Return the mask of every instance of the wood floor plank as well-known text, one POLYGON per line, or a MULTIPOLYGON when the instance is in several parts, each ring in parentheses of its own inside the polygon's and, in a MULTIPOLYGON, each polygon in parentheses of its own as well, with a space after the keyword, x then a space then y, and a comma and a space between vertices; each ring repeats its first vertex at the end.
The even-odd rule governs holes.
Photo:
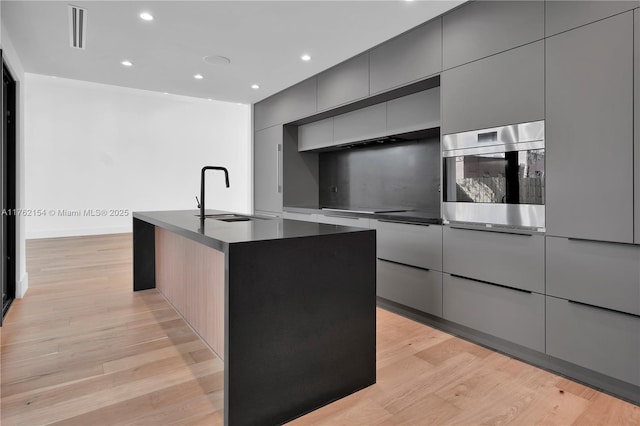
POLYGON ((460 413, 462 409, 434 394, 427 394, 417 399, 394 416, 394 422, 399 425, 439 425, 448 423, 460 413))
POLYGON ((153 376, 83 395, 77 398, 37 409, 30 409, 14 417, 9 417, 3 420, 9 423, 33 425, 40 425, 58 422, 107 407, 119 402, 127 401, 134 398, 148 394, 150 390, 164 389, 179 384, 183 383, 220 371, 222 367, 211 362, 191 365, 186 369, 176 369, 159 376, 153 376))
POLYGON ((222 398, 223 376, 222 371, 213 374, 202 376, 200 381, 192 380, 156 390, 150 389, 148 393, 108 405, 100 409, 91 411, 53 423, 59 425, 75 425, 79 426, 92 425, 164 425, 169 424, 170 420, 185 419, 197 415, 212 414, 222 409, 222 398), (191 412, 197 407, 197 412, 191 412))
POLYGON ((108 388, 121 385, 156 375, 161 375, 176 369, 180 369, 195 363, 193 359, 182 356, 173 357, 157 360, 139 368, 108 375, 101 374, 78 382, 70 382, 57 387, 43 388, 34 391, 26 392, 5 397, 2 404, 3 414, 10 417, 26 407, 33 409, 43 408, 67 401, 108 388))
MULTIPOLYGON (((18 360, 6 365, 6 371, 3 375, 3 383, 9 384, 20 381, 24 378, 47 376, 61 372, 70 371, 79 367, 95 365, 103 369, 104 364, 129 357, 167 348, 171 349, 176 346, 171 339, 157 339, 152 341, 124 347, 113 347, 105 348, 88 345, 84 351, 70 352, 59 352, 46 357, 39 358, 37 361, 31 360, 22 361, 18 360)), ((198 338, 192 335, 189 338, 199 344, 198 338)))
POLYGON ((574 424, 579 425, 604 425, 635 426, 640 425, 640 407, 629 404, 628 405, 620 404, 617 399, 609 395, 599 393, 591 399, 589 404, 576 420, 574 424))
MULTIPOLYGON (((132 293, 132 243, 130 234, 112 235, 27 241, 27 263, 31 287, 24 299, 16 300, 0 330, 0 423, 4 426, 32 426, 49 424, 81 426, 104 426, 218 425, 223 423, 224 365, 156 290, 132 293)), ((640 408, 590 388, 389 312, 377 309, 377 384, 294 420, 291 425, 474 425, 478 424, 549 425, 640 425, 640 408)))

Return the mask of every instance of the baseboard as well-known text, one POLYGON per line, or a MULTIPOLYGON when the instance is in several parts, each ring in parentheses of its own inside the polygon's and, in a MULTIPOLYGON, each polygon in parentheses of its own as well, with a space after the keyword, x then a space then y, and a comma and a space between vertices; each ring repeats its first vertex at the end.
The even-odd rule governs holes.
POLYGON ((25 235, 27 239, 41 239, 48 238, 71 237, 77 236, 98 235, 108 234, 131 233, 132 231, 132 226, 118 226, 120 227, 96 228, 86 228, 64 229, 59 229, 35 231, 26 231, 25 235))
POLYGON ((21 280, 17 283, 16 290, 16 298, 19 299, 23 298, 26 293, 28 289, 28 273, 25 272, 20 279, 21 280))

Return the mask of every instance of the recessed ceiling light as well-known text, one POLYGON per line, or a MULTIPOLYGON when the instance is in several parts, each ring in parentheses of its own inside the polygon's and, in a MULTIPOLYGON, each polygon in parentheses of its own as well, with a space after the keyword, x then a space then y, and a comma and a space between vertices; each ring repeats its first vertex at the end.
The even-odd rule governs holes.
POLYGON ((122 65, 126 67, 130 67, 134 65, 133 64, 132 62, 128 60, 125 60, 121 62, 122 65))
POLYGON ((166 92, 163 92, 164 95, 168 95, 170 93, 166 92))
POLYGON ((258 84, 254 84, 250 87, 255 90, 259 89, 260 86, 258 84))
POLYGON ((199 74, 195 74, 197 75, 194 75, 194 78, 199 80, 204 78, 203 75, 199 74))
POLYGON ((154 19, 153 15, 152 15, 148 12, 143 12, 138 16, 143 20, 147 21, 151 21, 154 19))
POLYGON ((209 55, 211 56, 207 56, 203 57, 203 61, 210 64, 215 65, 226 65, 230 64, 231 60, 227 57, 219 55, 209 55))
POLYGON ((310 55, 306 54, 303 54, 301 57, 302 60, 305 61, 310 61, 311 59, 310 55))

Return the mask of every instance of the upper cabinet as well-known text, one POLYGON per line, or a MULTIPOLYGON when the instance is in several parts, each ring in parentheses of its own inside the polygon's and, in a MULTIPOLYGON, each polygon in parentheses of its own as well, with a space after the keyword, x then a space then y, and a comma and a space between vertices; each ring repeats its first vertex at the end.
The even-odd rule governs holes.
POLYGON ((333 132, 334 134, 334 120, 333 117, 330 118, 302 125, 298 127, 298 151, 306 151, 324 148, 334 145, 333 132))
POLYGON ((334 124, 333 128, 334 138, 334 144, 338 145, 377 137, 384 134, 386 130, 386 104, 382 103, 357 110, 334 117, 334 124))
POLYGON ((547 233, 554 236, 628 243, 633 243, 634 190, 633 161, 633 106, 634 102, 633 71, 634 40, 633 35, 633 12, 627 12, 546 39, 546 177, 547 181, 546 206, 547 233))
POLYGON ((438 18, 388 41, 370 50, 370 93, 374 94, 418 80, 441 72, 442 68, 441 20, 438 18))
POLYGON ((387 134, 396 134, 438 127, 440 126, 440 88, 437 87, 432 89, 419 92, 392 100, 387 102, 387 134))
POLYGON ((324 72, 317 75, 317 106, 319 111, 325 110, 334 107, 359 99, 369 96, 369 56, 368 52, 346 61, 324 72))
POLYGON ((544 38, 544 2, 538 1, 475 1, 467 4, 443 16, 442 20, 443 54, 443 68, 447 69, 544 38))
POLYGON ((270 97, 256 104, 254 108, 254 130, 260 130, 278 124, 283 124, 294 120, 300 118, 311 115, 317 111, 316 106, 316 77, 312 77, 270 97))
POLYGON ((442 133, 446 134, 540 120, 544 120, 544 41, 539 41, 445 71, 441 77, 441 89, 442 133))
POLYGON ((391 135, 440 127, 440 87, 423 91, 326 119, 298 126, 298 151, 308 151, 348 144, 391 135))
POLYGON ((587 1, 554 1, 545 1, 545 26, 546 36, 550 36, 621 13, 636 8, 640 7, 640 1, 615 1, 607 0, 595 1, 591 0, 587 1))
POLYGON ((634 174, 635 181, 634 188, 635 192, 634 197, 635 204, 634 205, 635 216, 634 225, 635 226, 634 239, 634 244, 640 244, 640 8, 634 11, 634 93, 634 132, 634 153, 635 157, 634 162, 635 169, 634 174))

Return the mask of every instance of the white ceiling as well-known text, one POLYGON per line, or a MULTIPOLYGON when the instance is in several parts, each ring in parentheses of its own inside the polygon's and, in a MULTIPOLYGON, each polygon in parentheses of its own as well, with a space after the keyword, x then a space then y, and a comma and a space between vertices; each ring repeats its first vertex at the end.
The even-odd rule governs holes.
POLYGON ((243 103, 254 103, 443 13, 465 1, 202 1, 2 1, 2 22, 27 72, 175 94, 243 103), (86 50, 72 49, 69 45, 68 3, 85 8, 88 12, 86 50), (213 65, 203 62, 203 56, 222 55, 231 59, 230 65, 213 65), (138 16, 141 11, 150 11, 156 18, 151 22, 143 22, 138 16), (299 57, 304 53, 311 54, 312 60, 304 63, 299 57), (127 69, 120 64, 126 58, 135 65, 127 69), (205 78, 199 81, 192 77, 198 72, 205 78), (261 85, 259 91, 249 88, 253 83, 261 85))

